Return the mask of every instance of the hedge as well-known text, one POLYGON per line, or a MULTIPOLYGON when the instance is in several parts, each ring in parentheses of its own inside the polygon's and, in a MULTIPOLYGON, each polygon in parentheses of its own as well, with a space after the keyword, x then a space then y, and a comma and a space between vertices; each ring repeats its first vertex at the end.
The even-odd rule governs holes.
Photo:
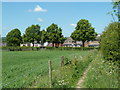
POLYGON ((36 51, 43 49, 52 50, 87 50, 98 49, 98 47, 24 47, 26 46, 22 47, 18 47, 20 46, 14 47, 10 47, 6 46, 8 47, 2 47, 2 50, 13 51, 33 51, 31 50, 36 51))
POLYGON ((101 34, 100 48, 105 59, 108 60, 120 60, 120 44, 119 46, 120 42, 120 34, 119 36, 120 32, 120 27, 119 29, 120 23, 116 22, 114 22, 110 24, 109 25, 105 30, 105 32, 103 32, 102 36, 101 34))

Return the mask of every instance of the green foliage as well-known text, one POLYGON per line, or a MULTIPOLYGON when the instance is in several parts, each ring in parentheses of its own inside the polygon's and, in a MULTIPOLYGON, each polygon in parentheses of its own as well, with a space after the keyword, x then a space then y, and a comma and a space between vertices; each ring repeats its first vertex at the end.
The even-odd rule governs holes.
POLYGON ((47 32, 44 30, 42 30, 41 33, 41 44, 44 44, 47 40, 47 32))
POLYGON ((54 45, 54 43, 59 43, 57 44, 62 43, 63 43, 65 39, 63 35, 62 34, 62 29, 57 26, 59 25, 52 23, 54 24, 52 24, 46 29, 47 31, 47 41, 53 43, 53 47, 54 45))
POLYGON ((102 53, 105 59, 110 60, 120 60, 120 56, 119 58, 120 54, 120 44, 119 46, 120 42, 120 27, 119 29, 120 23, 116 22, 114 22, 110 24, 109 25, 105 30, 101 36, 100 46, 101 48, 102 53))
POLYGON ((71 64, 71 60, 69 60, 66 56, 64 59, 64 65, 68 65, 71 64))
POLYGON ((43 50, 47 50, 45 49, 50 50, 88 50, 99 49, 99 47, 34 47, 22 46, 24 47, 16 46, 18 47, 14 46, 16 47, 9 46, 5 47, 7 46, 3 47, 1 47, 3 51, 30 51, 34 50, 32 51, 43 50))
POLYGON ((2 42, 5 43, 6 43, 6 37, 2 37, 2 42))
POLYGON ((120 21, 120 1, 116 2, 113 2, 113 11, 118 18, 119 23, 120 21))
POLYGON ((84 46, 85 41, 95 40, 93 39, 95 39, 97 34, 96 33, 94 29, 91 25, 88 20, 82 19, 79 21, 78 22, 74 32, 71 34, 71 37, 76 41, 82 41, 83 45, 84 48, 84 46))
POLYGON ((21 34, 20 30, 16 28, 17 29, 14 29, 7 34, 6 38, 7 46, 20 46, 20 44, 22 40, 21 34))
POLYGON ((40 39, 40 35, 41 37, 40 32, 40 26, 38 25, 31 25, 31 26, 27 28, 24 35, 23 36, 23 42, 28 42, 33 43, 34 46, 34 41, 37 41, 39 44, 40 39))
POLYGON ((99 52, 94 59, 91 65, 91 67, 87 74, 83 84, 81 88, 117 88, 115 89, 120 88, 119 85, 119 64, 120 62, 119 61, 111 62, 113 61, 108 61, 104 60, 100 52, 99 52))

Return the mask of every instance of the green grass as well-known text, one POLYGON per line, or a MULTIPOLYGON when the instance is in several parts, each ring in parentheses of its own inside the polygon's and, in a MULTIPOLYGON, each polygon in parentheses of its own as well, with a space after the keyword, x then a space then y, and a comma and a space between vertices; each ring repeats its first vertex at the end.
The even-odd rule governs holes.
POLYGON ((92 67, 87 74, 86 78, 83 84, 83 88, 118 88, 119 84, 119 72, 118 74, 119 70, 119 63, 117 62, 107 61, 103 59, 101 54, 99 53, 91 65, 92 67))
MULTIPOLYGON (((87 56, 89 53, 89 51, 76 51, 72 50, 68 51, 64 50, 63 51, 57 50, 42 50, 40 51, 3 51, 2 56, 2 84, 3 88, 15 88, 26 87, 30 87, 34 85, 38 79, 38 78, 43 77, 41 80, 41 81, 45 81, 41 83, 44 83, 46 80, 48 76, 48 60, 50 59, 52 61, 52 65, 53 71, 55 70, 59 70, 60 66, 61 58, 61 56, 65 56, 66 57, 70 60, 74 57, 75 54, 78 58, 85 56, 87 56), (45 76, 46 78, 44 78, 45 76)), ((44 86, 42 87, 46 87, 48 86, 44 86)))
POLYGON ((84 71, 88 68, 89 65, 91 65, 91 69, 88 72, 84 81, 82 88, 118 88, 118 77, 119 79, 118 72, 119 71, 118 64, 119 66, 118 62, 112 62, 104 60, 100 52, 99 52, 95 50, 86 51, 74 50, 49 50, 43 50, 39 51, 3 51, 2 55, 3 59, 2 64, 2 79, 3 83, 2 84, 3 88, 22 88, 20 87, 29 88, 49 88, 48 68, 48 60, 51 60, 52 62, 52 87, 55 88, 75 88, 78 81, 82 75, 84 71), (63 67, 60 66, 61 60, 61 56, 65 56, 65 61, 67 60, 71 62, 71 64, 66 65, 63 67))
MULTIPOLYGON (((86 55, 84 56, 79 55, 75 58, 76 57, 71 57, 73 58, 69 59, 71 62, 71 64, 69 64, 63 67, 59 67, 58 69, 52 71, 52 88, 75 88, 77 83, 79 79, 82 75, 82 74, 87 67, 88 67, 90 63, 95 57, 95 55, 94 54, 98 52, 96 51, 87 51, 86 55), (76 62, 76 66, 75 64, 76 62)), ((34 83, 31 87, 31 88, 35 87, 33 88, 49 88, 49 84, 48 82, 49 80, 48 75, 44 75, 44 76, 39 77, 34 83)))

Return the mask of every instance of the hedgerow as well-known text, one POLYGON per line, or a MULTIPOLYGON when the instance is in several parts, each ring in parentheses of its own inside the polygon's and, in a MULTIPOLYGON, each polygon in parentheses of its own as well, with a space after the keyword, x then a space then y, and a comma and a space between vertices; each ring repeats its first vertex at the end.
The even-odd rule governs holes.
POLYGON ((99 49, 99 47, 28 47, 24 46, 22 47, 18 46, 14 47, 6 46, 8 47, 2 47, 2 50, 13 51, 37 51, 42 49, 53 50, 86 50, 99 49))
POLYGON ((109 26, 105 28, 105 30, 101 36, 100 47, 103 55, 106 60, 116 60, 114 61, 119 60, 120 60, 120 56, 119 58, 120 54, 120 44, 119 46, 120 42, 120 23, 116 22, 112 22, 114 23, 109 24, 109 26))

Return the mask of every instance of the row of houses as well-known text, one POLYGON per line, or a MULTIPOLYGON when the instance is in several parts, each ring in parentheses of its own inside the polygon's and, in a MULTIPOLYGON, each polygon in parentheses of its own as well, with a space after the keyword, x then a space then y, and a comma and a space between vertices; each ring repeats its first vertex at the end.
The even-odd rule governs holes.
MULTIPOLYGON (((56 46, 59 47, 57 46, 62 47, 81 47, 82 45, 82 41, 76 41, 71 38, 72 37, 67 37, 67 38, 64 42, 63 44, 59 44, 55 43, 54 46, 56 46)), ((34 45, 31 43, 24 43, 20 44, 21 47, 25 46, 34 47, 32 46, 36 47, 40 47, 42 46, 47 47, 45 46, 52 47, 53 46, 52 43, 45 42, 47 43, 42 44, 35 42, 34 41, 34 45)), ((94 47, 98 47, 99 45, 99 39, 100 35, 101 34, 97 35, 96 39, 93 41, 86 41, 85 43, 85 47, 92 47, 90 46, 94 47)), ((5 46, 8 44, 4 43, 0 43, 0 46, 5 46)))
MULTIPOLYGON (((67 47, 81 47, 82 45, 82 41, 76 41, 71 38, 72 37, 67 37, 67 38, 63 44, 59 44, 58 46, 58 44, 54 44, 54 46, 57 46, 62 47, 60 46, 67 47)), ((90 46, 94 47, 98 47, 99 45, 99 39, 100 35, 97 35, 96 39, 94 41, 90 40, 92 41, 86 41, 85 43, 85 47, 92 47, 90 46)), ((34 43, 34 47, 39 47, 43 46, 46 47, 47 46, 52 47, 53 46, 52 43, 49 43, 47 42, 42 45, 38 43, 34 43)), ((20 44, 21 48, 23 46, 28 46, 33 47, 33 44, 31 43, 23 43, 25 44, 20 44)))

